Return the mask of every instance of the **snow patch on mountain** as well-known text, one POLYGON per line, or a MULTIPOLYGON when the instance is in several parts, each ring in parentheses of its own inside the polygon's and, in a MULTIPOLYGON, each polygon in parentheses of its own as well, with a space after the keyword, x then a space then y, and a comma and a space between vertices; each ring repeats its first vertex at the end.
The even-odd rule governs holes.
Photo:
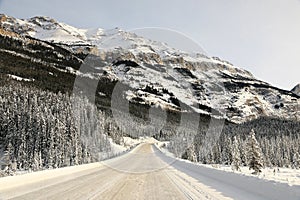
POLYGON ((30 82, 35 80, 33 79, 29 79, 20 77, 15 75, 10 75, 10 74, 7 76, 15 80, 19 81, 23 81, 30 82))

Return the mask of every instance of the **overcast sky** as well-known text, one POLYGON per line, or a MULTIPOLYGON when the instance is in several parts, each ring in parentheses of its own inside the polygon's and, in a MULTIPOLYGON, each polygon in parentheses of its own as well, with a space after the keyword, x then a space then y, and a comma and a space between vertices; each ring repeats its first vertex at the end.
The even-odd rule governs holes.
POLYGON ((199 0, 106 0, 0 0, 0 12, 9 15, 20 18, 27 18, 38 15, 45 15, 74 26, 84 28, 100 27, 108 29, 118 27, 126 30, 145 27, 159 27, 171 29, 178 31, 193 39, 210 55, 217 56, 252 72, 255 76, 276 86, 289 90, 300 82, 300 0, 211 0, 207 1, 199 0))

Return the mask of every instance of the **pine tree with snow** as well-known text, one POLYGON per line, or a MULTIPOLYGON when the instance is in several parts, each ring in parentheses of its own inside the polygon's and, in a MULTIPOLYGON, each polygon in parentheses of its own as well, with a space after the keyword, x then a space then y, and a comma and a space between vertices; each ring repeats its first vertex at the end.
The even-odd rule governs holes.
POLYGON ((248 164, 250 170, 252 169, 254 170, 253 174, 257 174, 261 172, 261 170, 263 167, 263 159, 261 154, 261 150, 259 144, 256 139, 254 130, 252 129, 248 138, 247 146, 247 150, 248 164))
POLYGON ((248 162, 247 153, 247 141, 243 140, 241 140, 239 145, 239 149, 241 157, 241 162, 242 166, 247 166, 248 162))
POLYGON ((3 159, 5 164, 4 171, 7 175, 12 175, 13 173, 13 168, 12 164, 13 162, 12 158, 13 156, 13 152, 14 150, 12 145, 11 142, 9 142, 6 148, 6 151, 4 153, 4 159, 3 159))
POLYGON ((195 152, 195 148, 194 145, 190 145, 192 146, 188 147, 187 152, 186 151, 187 160, 189 160, 193 162, 197 162, 197 157, 195 152))
POLYGON ((239 142, 236 136, 234 136, 232 147, 232 162, 231 167, 232 165, 232 170, 236 171, 240 171, 241 161, 241 157, 239 147, 239 142))
POLYGON ((232 156, 231 152, 232 146, 231 138, 229 137, 225 137, 225 141, 224 142, 221 156, 222 160, 222 164, 229 165, 231 165, 232 160, 232 156))
POLYGON ((296 152, 293 157, 293 168, 298 169, 300 168, 300 156, 298 152, 296 152))

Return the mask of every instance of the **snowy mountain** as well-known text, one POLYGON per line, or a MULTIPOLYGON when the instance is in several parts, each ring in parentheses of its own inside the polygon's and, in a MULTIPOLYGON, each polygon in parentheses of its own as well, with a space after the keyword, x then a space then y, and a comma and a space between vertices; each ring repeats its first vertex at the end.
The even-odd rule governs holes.
MULTIPOLYGON (((183 111, 201 113, 206 115, 221 116, 233 122, 239 123, 263 116, 277 117, 289 119, 297 119, 300 98, 292 92, 283 90, 255 78, 250 72, 215 57, 212 58, 198 53, 188 53, 171 47, 164 43, 150 40, 137 35, 117 28, 109 30, 99 29, 79 29, 47 17, 35 17, 28 19, 18 19, 4 15, 0 15, 1 35, 9 40, 21 42, 23 49, 16 44, 14 49, 1 45, 1 52, 6 55, 11 55, 29 59, 33 62, 48 66, 47 76, 54 80, 56 76, 60 77, 59 72, 84 77, 92 80, 97 79, 104 80, 98 94, 102 94, 99 101, 103 103, 103 98, 109 98, 116 81, 120 81, 129 88, 123 95, 131 102, 142 105, 154 105, 160 108, 179 112, 183 111), (101 65, 83 73, 78 71, 80 65, 85 63, 84 59, 88 54, 97 55, 101 65), (40 52, 47 52, 52 55, 44 54, 37 59, 36 54, 40 46, 44 47, 40 52), (32 43, 36 45, 34 49, 32 43)), ((20 77, 29 80, 37 80, 38 77, 26 74, 26 77, 20 77)), ((11 76, 16 74, 7 69, 11 76)))
POLYGON ((300 84, 299 84, 295 86, 291 91, 295 94, 299 96, 300 96, 300 84))

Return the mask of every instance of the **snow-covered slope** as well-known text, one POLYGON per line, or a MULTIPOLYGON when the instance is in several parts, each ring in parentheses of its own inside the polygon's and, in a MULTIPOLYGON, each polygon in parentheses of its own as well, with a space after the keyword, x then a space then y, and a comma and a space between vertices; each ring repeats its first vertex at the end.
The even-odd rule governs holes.
POLYGON ((7 15, 0 15, 1 20, 1 24, 4 29, 9 31, 18 33, 21 35, 26 35, 40 39, 50 41, 68 43, 66 42, 79 43, 83 43, 86 39, 85 34, 85 30, 75 28, 71 26, 58 22, 53 19, 46 17, 34 17, 27 20, 18 19, 6 16, 7 15))
MULTIPOLYGON (((109 30, 99 29, 82 29, 76 28, 47 17, 38 17, 22 20, 0 14, 1 27, 5 30, 15 33, 21 36, 28 36, 58 44, 65 48, 74 51, 78 50, 97 55, 103 64, 102 68, 109 79, 120 80, 131 88, 124 94, 126 98, 137 103, 153 105, 166 109, 179 110, 181 105, 187 105, 188 111, 221 116, 235 122, 242 122, 262 116, 270 116, 297 119, 299 101, 299 97, 292 92, 279 89, 255 78, 250 72, 215 57, 212 58, 198 53, 188 53, 171 47, 164 43, 153 41, 139 36, 131 32, 127 32, 117 28, 109 30), (86 51, 85 46, 94 47, 86 51)), ((96 78, 103 75, 102 74, 89 73, 89 77, 96 78)), ((72 72, 76 74, 84 75, 80 73, 72 72)))

